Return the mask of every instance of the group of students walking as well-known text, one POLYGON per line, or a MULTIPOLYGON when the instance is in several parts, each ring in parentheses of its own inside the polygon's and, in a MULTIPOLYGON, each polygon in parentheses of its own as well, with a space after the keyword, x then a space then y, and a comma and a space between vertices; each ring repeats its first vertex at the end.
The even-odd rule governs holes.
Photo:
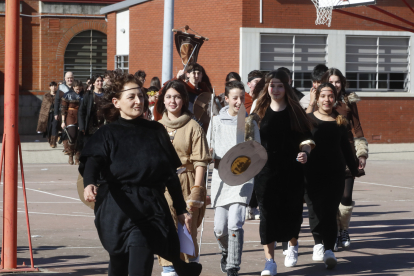
MULTIPOLYGON (((202 269, 198 253, 197 228, 201 225, 209 200, 205 175, 210 162, 214 162, 211 184, 211 205, 214 209, 214 233, 221 251, 220 269, 229 276, 237 276, 240 269, 244 239, 243 225, 246 219, 260 219, 259 233, 265 256, 261 275, 277 275, 277 266, 274 260, 275 242, 283 242, 284 266, 293 267, 298 263, 299 240, 304 200, 308 208, 310 226, 315 242, 312 260, 323 261, 329 270, 337 264, 334 252, 339 244, 349 248, 350 242, 348 230, 353 207, 352 192, 354 177, 363 175, 369 146, 363 136, 356 105, 357 95, 345 92, 346 80, 339 70, 318 64, 312 74, 314 86, 308 96, 291 87, 290 70, 282 68, 263 75, 260 71, 252 71, 248 77, 249 92, 245 92, 245 87, 237 73, 233 72, 226 77, 225 92, 214 101, 213 118, 207 125, 194 117, 193 110, 197 97, 204 92, 213 93, 211 84, 204 68, 196 63, 188 66, 186 72, 180 71, 177 76, 160 87, 143 88, 143 78, 118 71, 105 75, 105 86, 98 94, 94 89, 81 100, 78 115, 83 120, 78 120, 79 131, 92 130, 84 134, 79 170, 84 180, 84 196, 86 201, 95 202, 95 222, 101 242, 110 255, 108 275, 151 275, 155 253, 163 269, 162 276, 199 275, 202 269), (246 108, 246 140, 255 140, 267 150, 268 160, 259 174, 241 185, 232 186, 222 181, 218 172, 219 163, 225 154, 236 144, 237 120, 241 105, 246 108), (195 248, 193 256, 181 252, 176 228, 185 226, 191 235, 195 248), (90 107, 99 115, 91 115, 90 107), (93 107, 98 102, 99 108, 93 107)), ((69 99, 68 112, 75 108, 69 99)), ((67 120, 69 113, 65 111, 61 118, 67 120)))

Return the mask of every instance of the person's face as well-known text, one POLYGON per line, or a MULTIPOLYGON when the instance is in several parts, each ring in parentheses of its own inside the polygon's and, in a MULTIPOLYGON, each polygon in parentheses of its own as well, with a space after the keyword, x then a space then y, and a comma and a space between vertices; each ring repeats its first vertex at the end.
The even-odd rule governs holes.
POLYGON ((318 87, 321 83, 320 81, 313 81, 312 84, 314 89, 317 89, 318 87))
POLYGON ((326 113, 330 113, 332 110, 335 100, 335 96, 331 88, 327 87, 323 87, 321 91, 319 97, 317 101, 319 108, 326 112, 326 113))
POLYGON ((74 86, 74 90, 78 95, 81 91, 81 86, 76 86, 75 88, 74 86))
POLYGON ((250 90, 250 94, 254 92, 253 91, 258 82, 262 79, 260 78, 256 78, 246 84, 249 86, 250 90))
POLYGON ((122 92, 120 99, 113 97, 112 102, 117 109, 119 109, 121 117, 125 119, 133 119, 137 118, 143 114, 144 110, 144 95, 138 85, 134 83, 128 83, 123 86, 124 93, 122 92))
POLYGON ((153 96, 149 96, 149 102, 156 102, 158 99, 158 94, 157 93, 153 96))
POLYGON ((195 85, 199 83, 200 81, 201 83, 202 77, 202 72, 197 70, 198 71, 193 71, 189 73, 187 73, 187 78, 189 78, 190 83, 194 84, 195 85))
POLYGON ((66 73, 65 77, 65 81, 67 86, 71 87, 74 79, 73 74, 68 72, 69 73, 66 73))
POLYGON ((104 81, 105 85, 109 85, 110 83, 110 77, 108 74, 106 77, 105 75, 104 81))
POLYGON ((273 78, 270 82, 268 88, 268 93, 272 101, 279 101, 284 99, 285 95, 285 89, 284 85, 279 79, 273 78))
POLYGON ((53 93, 57 91, 57 86, 53 85, 51 86, 50 87, 50 91, 53 93))
POLYGON ((94 84, 95 88, 100 89, 103 87, 103 79, 99 77, 99 78, 96 79, 94 84))
POLYGON ((230 90, 229 93, 228 98, 226 95, 225 97, 225 101, 228 103, 229 107, 229 114, 234 115, 238 113, 242 104, 244 104, 245 98, 245 91, 242 90, 238 88, 234 88, 230 90))
POLYGON ((181 110, 183 105, 183 100, 181 94, 173 88, 169 88, 166 92, 165 96, 164 97, 164 103, 166 110, 170 113, 176 115, 174 116, 178 116, 181 114, 181 110))
POLYGON ((333 84, 337 90, 338 94, 341 91, 342 87, 341 81, 339 77, 335 75, 331 75, 329 79, 329 83, 333 84))

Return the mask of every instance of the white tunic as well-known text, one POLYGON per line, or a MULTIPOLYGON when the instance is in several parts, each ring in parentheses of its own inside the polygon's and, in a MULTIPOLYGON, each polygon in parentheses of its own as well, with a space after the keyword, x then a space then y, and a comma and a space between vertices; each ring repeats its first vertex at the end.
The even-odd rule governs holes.
MULTIPOLYGON (((253 179, 241 185, 233 186, 228 185, 220 179, 217 169, 214 169, 212 177, 211 194, 211 204, 213 208, 228 205, 234 203, 249 204, 253 190, 253 179)), ((220 119, 220 115, 213 117, 213 125, 211 142, 210 147, 214 149, 215 155, 214 159, 221 159, 232 147, 236 145, 236 132, 237 126, 235 125, 223 124, 220 119)), ((254 133, 255 141, 260 142, 260 134, 259 129, 255 121, 253 121, 254 127, 254 133)))

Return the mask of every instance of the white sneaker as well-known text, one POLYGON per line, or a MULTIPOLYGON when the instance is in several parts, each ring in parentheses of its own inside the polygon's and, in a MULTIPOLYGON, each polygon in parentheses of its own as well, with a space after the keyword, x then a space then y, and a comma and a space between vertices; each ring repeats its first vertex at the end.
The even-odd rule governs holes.
POLYGON ((288 244, 288 249, 286 250, 287 252, 284 263, 285 267, 292 267, 296 265, 298 260, 298 243, 294 246, 290 246, 289 241, 288 244))
POLYGON ((326 250, 323 257, 323 260, 325 264, 327 269, 332 269, 336 266, 337 262, 337 260, 332 250, 326 250))
POLYGON ((260 211, 256 208, 252 208, 250 212, 252 213, 250 214, 254 217, 252 219, 256 220, 260 220, 260 211))
POLYGON ((273 259, 269 261, 266 261, 264 270, 261 272, 261 276, 273 276, 277 274, 277 266, 273 259))
POLYGON ((336 241, 334 245, 334 249, 333 250, 334 252, 338 252, 339 250, 338 245, 341 244, 342 244, 342 239, 340 235, 338 235, 336 241))
POLYGON ((175 272, 169 272, 167 273, 161 272, 161 276, 177 276, 179 275, 175 272))
POLYGON ((324 245, 322 244, 318 244, 313 247, 313 253, 312 260, 315 261, 323 261, 324 259, 324 245))
POLYGON ((347 248, 350 247, 351 242, 350 239, 349 234, 347 230, 341 230, 341 243, 343 248, 347 248))
POLYGON ((253 220, 254 218, 251 207, 249 206, 246 207, 246 212, 245 219, 248 220, 253 220))

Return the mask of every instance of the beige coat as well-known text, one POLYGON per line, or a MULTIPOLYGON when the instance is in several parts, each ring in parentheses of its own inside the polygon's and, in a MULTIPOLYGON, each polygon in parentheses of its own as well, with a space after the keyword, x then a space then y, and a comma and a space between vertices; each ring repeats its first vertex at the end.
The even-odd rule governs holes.
MULTIPOLYGON (((187 169, 179 175, 184 198, 187 202, 187 200, 195 183, 195 168, 201 166, 206 168, 208 163, 211 161, 211 157, 208 148, 206 137, 203 130, 200 125, 187 114, 184 114, 176 120, 170 121, 166 113, 164 113, 162 119, 158 122, 164 125, 167 130, 173 138, 172 143, 183 165, 187 169)), ((189 256, 182 254, 182 259, 188 262, 188 258, 194 257, 198 257, 197 229, 200 225, 204 216, 206 207, 204 203, 203 207, 198 209, 192 213, 192 225, 191 229, 193 241, 195 248, 196 256, 189 256)), ((174 221, 177 227, 177 216, 172 204, 172 198, 166 189, 165 195, 171 211, 174 221)), ((159 264, 162 266, 171 266, 171 263, 159 257, 159 264)))

